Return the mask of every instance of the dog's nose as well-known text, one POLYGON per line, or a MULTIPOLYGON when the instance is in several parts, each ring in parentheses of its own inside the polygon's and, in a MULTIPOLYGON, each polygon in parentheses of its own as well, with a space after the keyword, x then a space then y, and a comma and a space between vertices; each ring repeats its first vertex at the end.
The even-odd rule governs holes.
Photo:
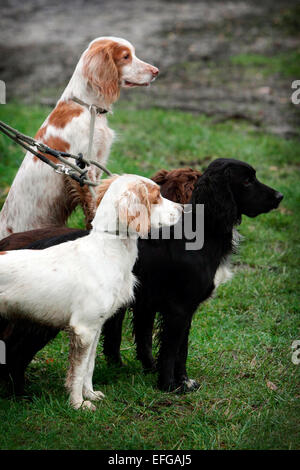
POLYGON ((152 75, 155 77, 159 74, 159 69, 155 67, 152 67, 151 70, 152 75))
POLYGON ((276 192, 275 197, 278 202, 278 204, 282 201, 283 197, 284 197, 282 193, 278 192, 276 192))

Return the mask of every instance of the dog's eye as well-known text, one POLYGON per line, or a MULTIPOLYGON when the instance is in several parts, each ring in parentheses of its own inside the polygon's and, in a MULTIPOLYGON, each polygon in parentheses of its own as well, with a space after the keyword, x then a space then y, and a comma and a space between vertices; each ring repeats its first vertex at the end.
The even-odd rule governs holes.
POLYGON ((125 60, 129 59, 129 54, 126 54, 124 57, 124 59, 127 59, 125 60))
POLYGON ((246 179, 243 183, 244 186, 249 187, 247 186, 251 185, 252 182, 251 179, 247 178, 249 179, 246 179))

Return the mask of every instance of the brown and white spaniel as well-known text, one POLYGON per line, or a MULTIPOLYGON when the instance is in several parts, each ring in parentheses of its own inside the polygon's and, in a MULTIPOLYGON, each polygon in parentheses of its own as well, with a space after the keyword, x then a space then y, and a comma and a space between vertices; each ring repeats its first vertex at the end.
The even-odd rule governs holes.
MULTIPOLYGON (((56 106, 36 134, 36 139, 57 150, 74 154, 82 153, 85 157, 88 151, 89 143, 91 112, 90 106, 94 105, 96 112, 93 144, 90 158, 103 164, 107 161, 115 133, 108 127, 106 114, 101 112, 110 110, 113 103, 118 99, 121 87, 147 86, 155 79, 159 72, 157 68, 138 59, 135 54, 135 49, 127 40, 113 37, 101 37, 92 41, 82 55, 68 84, 56 106)), ((81 205, 85 214, 86 224, 89 228, 95 213, 95 202, 87 187, 81 187, 78 183, 66 176, 58 174, 28 151, 14 180, 0 215, 0 240, 12 233, 35 229, 52 225, 62 225, 77 205, 81 205)), ((87 176, 95 182, 101 173, 96 167, 90 167, 87 176)))

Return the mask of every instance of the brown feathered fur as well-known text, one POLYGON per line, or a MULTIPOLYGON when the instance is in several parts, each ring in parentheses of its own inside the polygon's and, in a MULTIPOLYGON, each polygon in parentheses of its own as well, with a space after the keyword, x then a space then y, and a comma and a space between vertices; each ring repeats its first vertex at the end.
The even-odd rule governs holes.
POLYGON ((194 186, 196 182, 202 173, 197 170, 194 170, 190 168, 181 168, 170 171, 164 170, 159 170, 151 179, 161 186, 161 192, 162 196, 166 198, 175 202, 183 204, 187 204, 190 200, 194 186))

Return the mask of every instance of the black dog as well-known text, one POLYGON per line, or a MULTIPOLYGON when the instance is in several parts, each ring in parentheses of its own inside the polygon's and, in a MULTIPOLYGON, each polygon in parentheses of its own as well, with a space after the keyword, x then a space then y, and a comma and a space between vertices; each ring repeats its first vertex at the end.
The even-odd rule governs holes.
MULTIPOLYGON (((152 353, 152 332, 154 319, 157 312, 161 313, 160 349, 158 361, 159 387, 164 390, 191 390, 198 387, 197 381, 187 379, 186 362, 188 351, 188 338, 193 314, 201 303, 210 296, 215 287, 215 277, 219 267, 226 265, 227 259, 234 249, 234 226, 240 223, 242 214, 253 217, 278 207, 283 195, 256 180, 255 170, 247 164, 233 159, 218 159, 211 163, 205 172, 198 180, 193 191, 191 201, 194 216, 197 204, 204 204, 205 209, 204 222, 204 247, 196 251, 187 251, 185 239, 155 240, 139 240, 139 257, 134 270, 140 282, 133 307, 137 354, 145 369, 153 368, 154 364, 152 353)), ((27 329, 22 325, 16 324, 12 333, 9 332, 9 325, 5 325, 7 330, 8 368, 20 392, 23 385, 24 370, 36 352, 58 333, 59 331, 36 325, 27 329)), ((120 362, 120 349, 122 322, 125 311, 123 310, 109 320, 104 327, 104 353, 110 360, 120 362)), ((35 243, 27 248, 42 249, 89 233, 80 230, 69 234, 35 243)), ((2 326, 0 321, 0 331, 5 331, 2 326)), ((163 189, 163 178, 160 182, 163 189)))
POLYGON ((189 390, 199 387, 196 382, 187 378, 186 363, 188 351, 188 338, 193 314, 201 303, 211 295, 215 287, 215 279, 218 268, 225 267, 229 256, 235 250, 234 227, 240 223, 242 214, 253 217, 278 207, 283 195, 258 181, 254 169, 246 163, 231 159, 218 159, 211 163, 196 184, 192 194, 191 202, 194 214, 197 204, 204 204, 204 247, 196 251, 187 251, 185 245, 187 240, 139 240, 139 257, 134 270, 140 282, 133 307, 135 336, 138 357, 146 369, 154 366, 152 354, 152 333, 153 323, 156 312, 161 313, 160 349, 158 361, 159 387, 163 390, 189 390))

